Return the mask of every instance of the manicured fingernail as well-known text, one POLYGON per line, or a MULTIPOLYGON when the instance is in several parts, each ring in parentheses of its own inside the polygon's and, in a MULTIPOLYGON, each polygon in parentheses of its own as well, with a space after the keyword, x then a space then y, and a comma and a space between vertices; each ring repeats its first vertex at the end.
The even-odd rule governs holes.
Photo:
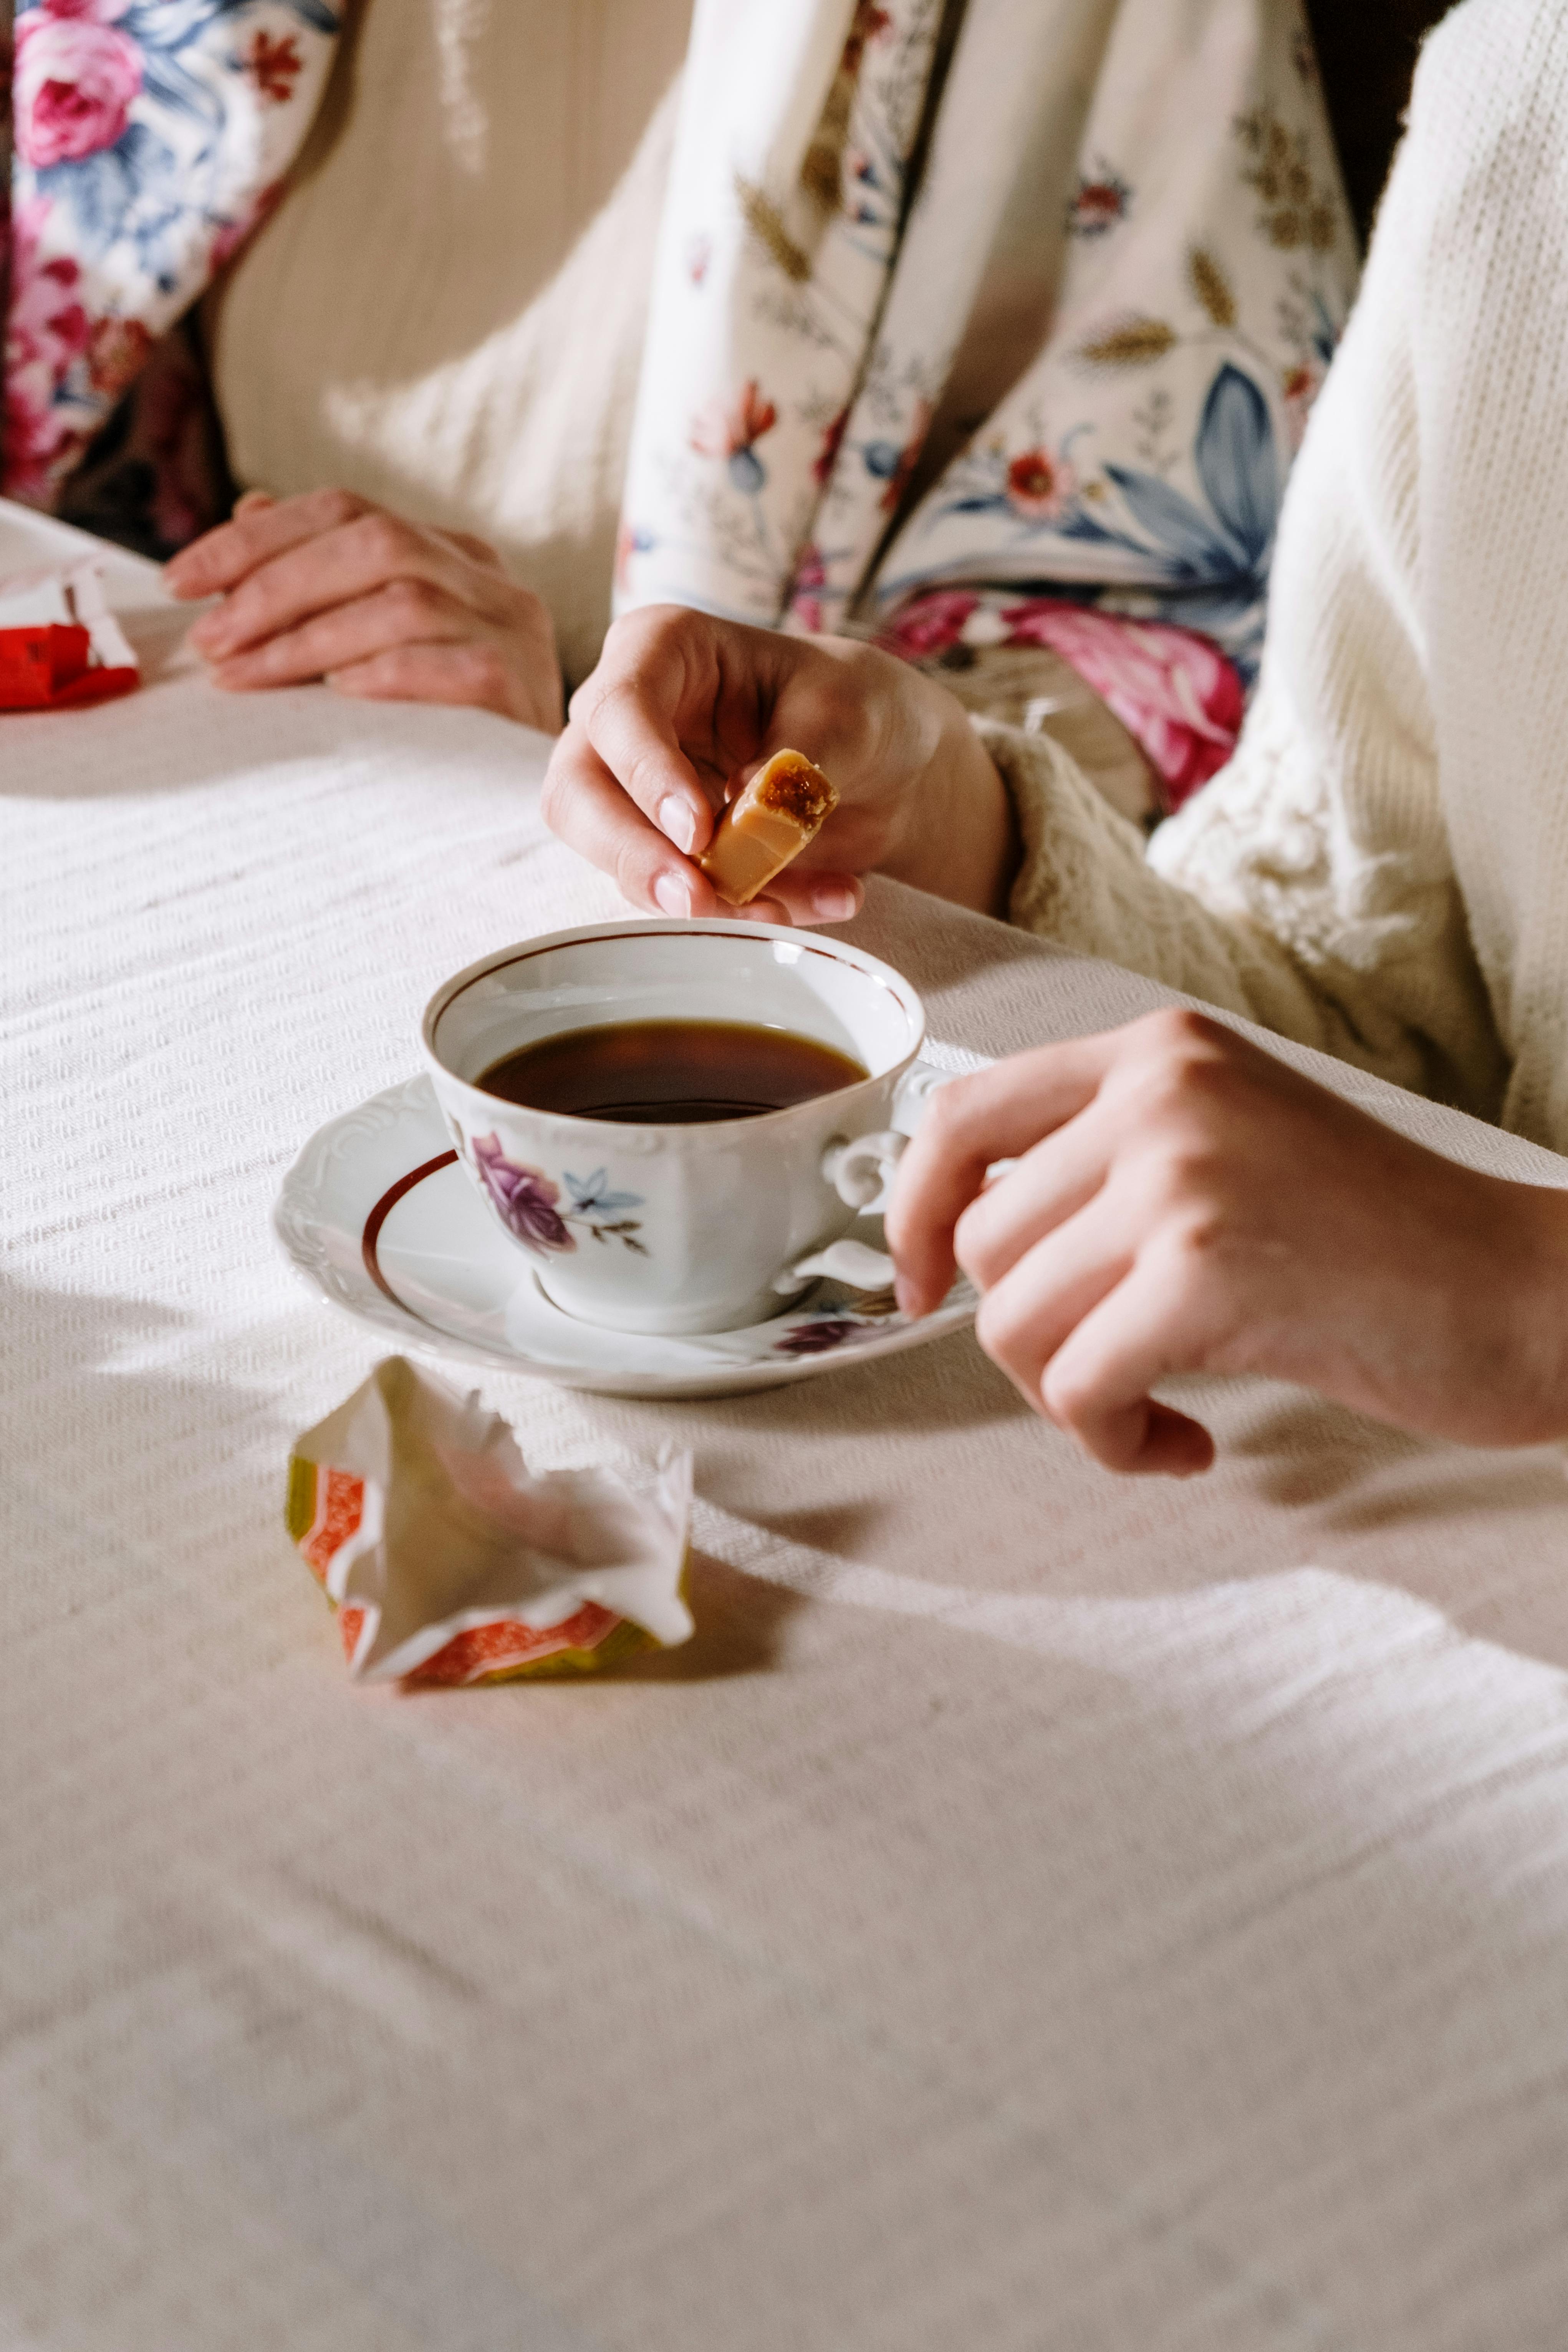
POLYGON ((822 920, 830 922, 847 920, 857 912, 858 896, 853 887, 843 885, 823 885, 814 890, 812 902, 814 914, 822 920))
POLYGON ((668 870, 658 877, 653 885, 653 895, 658 904, 667 914, 676 917, 689 917, 691 910, 691 899, 689 887, 684 877, 668 870))
POLYGON ((895 1299, 899 1311, 908 1317, 914 1318, 918 1316, 918 1295, 912 1282, 901 1273, 895 1276, 894 1288, 895 1299))
POLYGON ((689 853, 695 841, 696 826, 695 817, 688 803, 679 795, 672 793, 666 796, 658 804, 657 818, 660 830, 683 852, 689 853))

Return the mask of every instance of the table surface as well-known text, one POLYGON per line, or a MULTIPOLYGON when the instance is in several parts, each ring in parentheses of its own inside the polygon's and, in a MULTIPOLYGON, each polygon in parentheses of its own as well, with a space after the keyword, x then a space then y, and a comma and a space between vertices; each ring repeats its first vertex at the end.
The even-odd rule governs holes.
MULTIPOLYGON (((295 1283, 267 1227, 280 1172, 321 1120, 412 1071, 418 1011, 439 977, 508 940, 616 910, 609 887, 548 841, 535 811, 545 742, 483 715, 342 702, 321 688, 226 699, 196 674, 151 569, 115 558, 110 585, 147 667, 143 692, 101 710, 0 719, 0 2345, 14 2352, 1500 2352, 1562 2346, 1568 2323, 1568 1485, 1552 1451, 1498 1456, 1416 1443, 1279 1386, 1184 1383, 1222 1441, 1217 1469, 1194 1486, 1115 1481, 1029 1416, 968 1335, 757 1397, 677 1406, 595 1400, 511 1376, 481 1383, 537 1466, 645 1457, 670 1439, 696 1454, 695 1641, 605 1683, 405 1695, 350 1686, 325 1607, 280 1526, 288 1443, 365 1376, 378 1344, 295 1283)), ((1161 991, 887 885, 851 933, 917 978, 937 1034, 991 1054, 1131 1016, 1161 991)), ((1345 1090, 1478 1166, 1561 1182, 1568 1164, 1342 1070, 1345 1090)), ((0 572, 75 551, 76 536, 0 508, 0 572)))

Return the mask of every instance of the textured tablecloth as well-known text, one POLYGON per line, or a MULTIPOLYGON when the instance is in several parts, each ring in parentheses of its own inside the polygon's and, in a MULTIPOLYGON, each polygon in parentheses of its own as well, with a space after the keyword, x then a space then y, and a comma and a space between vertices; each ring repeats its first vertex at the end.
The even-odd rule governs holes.
MULTIPOLYGON (((377 1343, 297 1286, 267 1231, 279 1174, 321 1120, 412 1071, 417 1013, 442 974, 511 938, 614 910, 608 889, 542 835, 534 806, 544 742, 484 716, 351 704, 319 689, 226 700, 184 665, 153 574, 118 562, 114 592, 149 665, 142 695, 91 713, 0 719, 0 2347, 6 2352, 1545 2352, 1568 2339, 1568 1481, 1549 1450, 1504 1457, 1424 1444, 1262 1383, 1186 1384, 1222 1439, 1217 1470, 1194 1486, 1115 1481, 1030 1417, 967 1337, 735 1402, 657 1406, 571 1395, 520 1377, 482 1382, 539 1465, 695 1449, 697 1640, 610 1683, 404 1696, 350 1687, 328 1613, 280 1526, 287 1444, 365 1374, 377 1343)), ((938 1034, 990 1053, 1124 1018, 1158 999, 1151 986, 885 886, 852 933, 917 978, 938 1034)), ((1346 1088, 1480 1166, 1564 1181, 1568 1164, 1342 1072, 1346 1088)), ((71 540, 0 509, 0 572, 71 540)))

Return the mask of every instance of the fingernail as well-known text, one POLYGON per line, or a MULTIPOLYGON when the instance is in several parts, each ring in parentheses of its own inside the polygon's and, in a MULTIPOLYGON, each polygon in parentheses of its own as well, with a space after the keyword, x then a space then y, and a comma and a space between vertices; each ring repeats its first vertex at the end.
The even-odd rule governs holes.
POLYGON ((696 822, 694 814, 688 803, 678 794, 668 794, 659 803, 657 814, 659 829, 683 852, 689 853, 693 846, 696 835, 696 822))
POLYGON ((653 885, 653 895, 658 904, 667 914, 676 917, 689 917, 691 910, 691 898, 689 887, 684 877, 673 872, 667 871, 658 875, 653 885))
POLYGON ((222 648, 231 633, 221 607, 197 620, 188 633, 190 642, 204 651, 216 652, 222 648))
POLYGON ((895 1276, 894 1289, 895 1300, 900 1312, 911 1318, 918 1318, 918 1295, 912 1282, 902 1274, 895 1276))
POLYGON ((812 901, 814 913, 823 921, 846 921, 857 912, 858 896, 852 887, 842 885, 826 885, 815 889, 812 901))

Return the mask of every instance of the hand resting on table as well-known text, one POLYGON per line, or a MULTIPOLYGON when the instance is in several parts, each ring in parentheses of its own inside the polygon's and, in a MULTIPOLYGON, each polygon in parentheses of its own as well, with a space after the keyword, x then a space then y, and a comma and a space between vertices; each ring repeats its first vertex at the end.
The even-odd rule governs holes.
POLYGON ((508 578, 495 551, 479 539, 406 521, 343 490, 327 489, 278 502, 259 492, 240 499, 233 519, 182 551, 165 568, 165 583, 179 599, 224 598, 190 631, 190 641, 209 663, 216 684, 237 691, 321 679, 346 695, 476 706, 552 733, 562 723, 562 686, 550 614, 538 598, 508 578))
POLYGON ((1527 1445, 1568 1434, 1568 1192, 1496 1179, 1463 1168, 1402 1137, 1213 1019, 1173 1008, 1105 1034, 1024 1053, 938 1090, 902 1162, 886 1224, 905 1311, 926 1313, 946 1294, 956 1260, 984 1293, 975 1328, 982 1344, 1032 1405, 1110 1468, 1187 1475, 1209 1467, 1215 1450, 1207 1430, 1151 1394, 1160 1379, 1183 1372, 1252 1373, 1305 1384, 1339 1402, 1418 1433, 1477 1445, 1527 1445), (1017 1163, 987 1187, 985 1169, 1004 1158, 1017 1163))

